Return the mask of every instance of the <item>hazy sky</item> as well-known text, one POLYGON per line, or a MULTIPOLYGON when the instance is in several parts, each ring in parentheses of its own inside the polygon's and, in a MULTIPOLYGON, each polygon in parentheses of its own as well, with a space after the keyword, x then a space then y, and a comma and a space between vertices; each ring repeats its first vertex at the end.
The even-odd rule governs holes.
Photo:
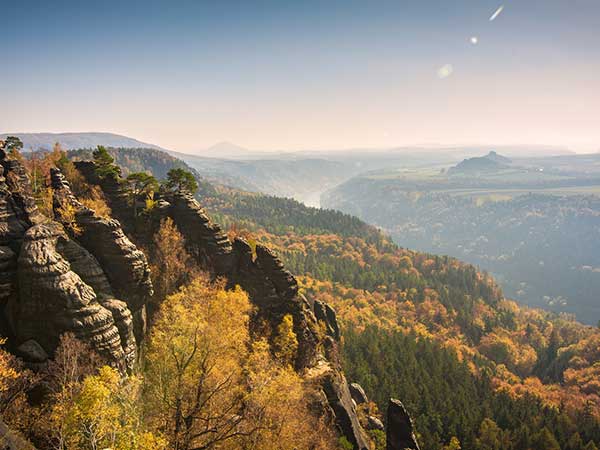
POLYGON ((73 131, 107 131, 121 133, 172 149, 192 151, 225 139, 253 149, 301 149, 393 146, 410 144, 511 143, 568 145, 580 150, 600 149, 600 0, 521 0, 301 1, 106 1, 0 1, 2 16, 0 27, 0 132, 73 131), (504 8, 494 21, 488 19, 504 3, 504 8))

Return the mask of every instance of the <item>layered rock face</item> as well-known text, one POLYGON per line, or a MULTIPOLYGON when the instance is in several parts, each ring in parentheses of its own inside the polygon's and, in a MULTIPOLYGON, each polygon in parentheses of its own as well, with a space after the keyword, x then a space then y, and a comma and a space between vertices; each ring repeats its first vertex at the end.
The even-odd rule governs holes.
POLYGON ((26 230, 40 221, 41 217, 37 210, 33 198, 29 195, 30 191, 29 182, 23 168, 18 161, 9 159, 1 146, 0 149, 0 335, 11 337, 14 331, 9 319, 10 309, 16 300, 17 292, 17 256, 26 230))
POLYGON ((363 430, 360 424, 356 411, 355 405, 351 396, 348 384, 343 374, 338 371, 332 371, 324 378, 323 387, 329 403, 334 411, 338 425, 355 449, 364 450, 368 450, 369 446, 363 430))
POLYGON ((135 356, 135 342, 132 335, 126 331, 122 337, 116 322, 123 328, 131 327, 131 315, 124 314, 115 318, 110 310, 102 305, 102 301, 110 301, 111 305, 119 301, 113 298, 100 298, 91 285, 85 282, 81 277, 91 276, 94 281, 101 283, 101 270, 91 255, 69 239, 59 224, 50 222, 31 227, 25 234, 18 262, 19 299, 14 324, 16 332, 16 342, 35 341, 50 355, 58 345, 60 336, 66 332, 72 332, 81 340, 89 344, 112 363, 123 364, 132 363, 135 356), (72 269, 76 267, 87 267, 81 276, 72 269), (74 262, 73 267, 68 260, 69 255, 74 262))
POLYGON ((51 169, 51 180, 54 193, 54 209, 56 217, 65 223, 72 218, 64 218, 62 212, 69 206, 74 213, 78 231, 75 239, 98 260, 116 296, 126 302, 133 315, 135 328, 135 335, 138 342, 142 341, 145 333, 146 323, 146 313, 145 308, 153 293, 149 266, 145 255, 129 240, 117 220, 102 218, 80 203, 73 194, 68 183, 58 169, 51 169))
MULTIPOLYGON (((106 222, 104 227, 80 227, 95 245, 88 246, 93 250, 104 244, 105 251, 90 251, 66 233, 62 225, 40 214, 33 199, 25 170, 19 161, 10 159, 0 148, 0 304, 1 310, 0 333, 9 338, 9 342, 14 351, 30 364, 42 364, 53 355, 62 334, 70 331, 92 347, 111 364, 122 369, 132 368, 137 351, 132 312, 142 310, 151 287, 148 268, 144 257, 125 236, 117 223, 106 222), (105 259, 105 264, 100 263, 98 257, 105 259)), ((66 185, 59 186, 59 174, 55 173, 57 177, 55 204, 65 201, 79 204, 66 185)), ((81 218, 87 217, 91 223, 96 216, 89 210, 81 210, 81 218)))
POLYGON ((195 258, 201 266, 213 272, 217 275, 226 275, 231 274, 233 267, 232 245, 219 226, 211 221, 199 204, 192 196, 184 193, 176 193, 165 198, 169 206, 162 211, 171 217, 186 240, 186 245, 191 256, 195 258))

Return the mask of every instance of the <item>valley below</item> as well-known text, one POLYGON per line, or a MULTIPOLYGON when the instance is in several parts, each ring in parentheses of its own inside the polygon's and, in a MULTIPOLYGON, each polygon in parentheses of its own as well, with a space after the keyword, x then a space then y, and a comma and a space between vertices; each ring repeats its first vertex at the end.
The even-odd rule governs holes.
MULTIPOLYGON (((322 205, 355 215, 389 233, 398 245, 427 252, 450 255, 471 263, 493 274, 509 297, 528 305, 576 314, 578 319, 590 324, 596 324, 600 318, 598 295, 600 291, 600 176, 600 157, 591 155, 517 160, 497 167, 464 167, 465 163, 445 169, 407 169, 378 171, 358 176, 327 192, 322 198, 322 205)), ((467 164, 480 164, 484 157, 469 159, 467 164)))

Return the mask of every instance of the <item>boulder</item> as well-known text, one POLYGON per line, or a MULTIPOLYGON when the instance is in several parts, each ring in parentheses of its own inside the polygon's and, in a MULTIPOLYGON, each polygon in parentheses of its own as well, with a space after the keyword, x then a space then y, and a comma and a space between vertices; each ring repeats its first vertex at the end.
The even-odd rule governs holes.
POLYGON ((24 360, 35 363, 43 363, 48 359, 48 355, 41 345, 31 338, 30 340, 26 341, 17 347, 16 351, 18 355, 22 357, 24 360))
POLYGON ((377 430, 384 431, 385 429, 384 425, 380 419, 374 416, 368 416, 367 418, 368 422, 367 427, 370 430, 377 430))

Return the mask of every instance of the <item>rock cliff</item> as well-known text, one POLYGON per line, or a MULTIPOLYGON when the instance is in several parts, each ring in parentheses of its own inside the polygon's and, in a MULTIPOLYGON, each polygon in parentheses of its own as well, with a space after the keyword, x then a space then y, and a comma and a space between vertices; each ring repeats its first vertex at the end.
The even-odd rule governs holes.
POLYGON ((124 203, 126 196, 115 180, 101 180, 96 177, 93 162, 77 162, 76 166, 88 181, 99 186, 103 191, 114 214, 135 242, 148 242, 152 234, 157 230, 161 220, 167 217, 171 218, 185 239, 186 248, 199 266, 216 277, 226 277, 229 286, 240 285, 249 295, 257 311, 253 323, 267 322, 274 331, 285 315, 290 314, 294 320, 294 329, 299 345, 295 367, 299 373, 318 372, 317 380, 327 401, 326 405, 343 435, 359 450, 368 449, 368 440, 358 420, 346 379, 343 375, 338 357, 337 346, 340 335, 334 309, 319 302, 311 302, 298 293, 297 281, 270 249, 259 244, 253 248, 241 238, 237 238, 231 243, 219 226, 212 221, 195 198, 185 193, 162 193, 158 199, 158 205, 153 212, 154 216, 142 230, 136 228, 130 208, 124 203), (319 322, 325 325, 326 335, 321 337, 319 322))
MULTIPOLYGON (((147 263, 144 256, 126 237, 117 222, 98 218, 93 212, 79 204, 58 172, 53 172, 54 201, 59 222, 43 216, 36 207, 25 169, 19 161, 11 158, 0 147, 0 334, 9 338, 10 347, 32 366, 40 364, 53 355, 62 334, 70 331, 89 344, 111 364, 124 370, 132 367, 136 357, 137 347, 134 332, 136 316, 143 316, 146 299, 152 292, 147 263), (77 224, 82 233, 77 236, 69 235, 61 224, 61 207, 68 203, 75 207, 77 224)), ((143 335, 143 326, 137 318, 140 339, 143 335)))
MULTIPOLYGON (((53 222, 32 226, 25 234, 18 260, 18 274, 19 296, 18 304, 15 309, 14 325, 16 332, 16 343, 34 340, 50 355, 58 345, 60 335, 66 332, 72 332, 83 341, 91 344, 102 356, 115 363, 124 363, 135 356, 135 348, 128 333, 123 341, 111 310, 101 304, 102 299, 83 278, 87 276, 99 282, 99 267, 89 268, 97 265, 91 255, 68 238, 61 226, 53 222), (74 271, 76 267, 87 267, 80 275, 74 271), (70 255, 74 264, 67 259, 70 255)), ((132 318, 126 314, 118 318, 121 327, 126 327, 126 322, 132 318)), ((111 305, 119 301, 111 298, 111 305)))
POLYGON ((145 332, 146 324, 146 306, 153 293, 152 284, 150 278, 150 271, 146 257, 128 238, 117 220, 103 218, 81 204, 72 193, 68 183, 58 169, 52 169, 51 180, 54 193, 53 205, 56 218, 64 223, 73 219, 64 217, 63 213, 70 205, 70 210, 74 212, 74 217, 78 231, 75 237, 79 243, 95 257, 103 268, 110 285, 118 298, 126 302, 134 318, 134 325, 136 340, 141 343, 145 332))

